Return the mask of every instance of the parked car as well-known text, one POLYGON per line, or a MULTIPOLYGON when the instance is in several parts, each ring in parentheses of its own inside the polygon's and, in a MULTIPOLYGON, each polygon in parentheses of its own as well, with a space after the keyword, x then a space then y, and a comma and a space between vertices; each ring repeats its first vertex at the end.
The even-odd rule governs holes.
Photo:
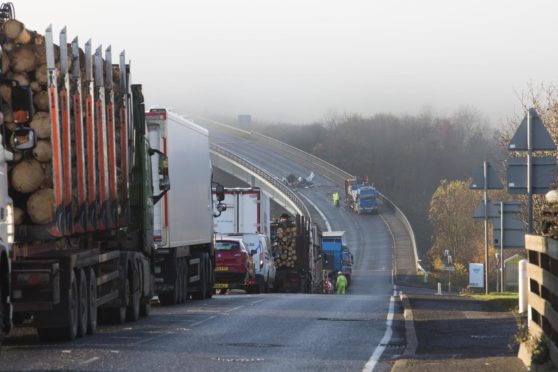
POLYGON ((274 285, 276 273, 276 269, 270 241, 268 237, 264 234, 252 233, 236 233, 232 234, 227 234, 227 236, 234 237, 241 237, 254 261, 255 271, 255 282, 248 284, 247 291, 251 293, 257 293, 268 292, 274 285))
POLYGON ((253 260, 249 253, 242 236, 224 236, 217 236, 215 247, 215 283, 214 287, 217 292, 223 293, 228 289, 245 289, 248 284, 249 280, 254 278, 254 267, 253 260))

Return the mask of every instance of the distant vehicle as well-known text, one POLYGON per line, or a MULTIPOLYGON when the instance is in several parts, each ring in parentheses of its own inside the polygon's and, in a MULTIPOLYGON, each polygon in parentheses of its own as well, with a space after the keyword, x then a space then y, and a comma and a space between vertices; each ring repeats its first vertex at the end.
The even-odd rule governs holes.
POLYGON ((370 185, 367 176, 358 177, 347 179, 345 181, 345 198, 346 204, 358 214, 367 213, 376 213, 378 209, 377 198, 377 192, 374 186, 370 185))
POLYGON ((228 289, 245 289, 250 279, 254 277, 253 261, 250 256, 243 239, 241 236, 231 236, 221 235, 217 237, 215 245, 215 282, 214 287, 217 292, 223 293, 228 289))
POLYGON ((340 271, 345 275, 349 285, 351 281, 352 272, 353 256, 349 248, 346 244, 345 237, 345 231, 330 231, 322 233, 322 249, 327 263, 326 268, 329 277, 335 282, 335 279, 340 271))
POLYGON ((242 237, 249 253, 253 259, 255 271, 255 282, 247 287, 247 291, 257 293, 267 292, 274 287, 274 283, 276 274, 276 269, 270 241, 268 237, 263 234, 241 233, 237 234, 227 234, 227 236, 235 236, 242 237))

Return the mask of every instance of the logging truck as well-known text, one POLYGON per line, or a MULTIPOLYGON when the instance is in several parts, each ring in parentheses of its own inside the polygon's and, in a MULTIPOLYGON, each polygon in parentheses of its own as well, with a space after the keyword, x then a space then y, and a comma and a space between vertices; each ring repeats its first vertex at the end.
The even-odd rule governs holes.
POLYGON ((317 225, 308 222, 304 216, 297 215, 293 222, 288 215, 285 214, 271 223, 271 238, 273 249, 276 254, 275 265, 276 263, 275 290, 285 292, 322 293, 322 268, 321 233, 317 225))
POLYGON ((213 284, 213 253, 211 177, 207 131, 193 124, 170 119, 166 110, 158 109, 146 114, 141 85, 130 85, 130 67, 122 52, 118 64, 112 64, 111 48, 92 50, 90 40, 80 49, 77 37, 68 45, 65 27, 60 34, 59 46, 54 44, 52 28, 48 28, 44 36, 28 30, 17 20, 6 17, 2 22, 3 53, 0 86, 3 113, 1 167, 0 244, 0 315, 2 330, 7 331, 6 315, 13 306, 13 324, 25 323, 36 328, 41 339, 71 339, 95 332, 98 320, 120 323, 149 314, 152 297, 157 293, 161 302, 171 304, 183 302, 187 297, 204 298, 211 296, 213 284), (11 248, 11 277, 5 252, 11 248))

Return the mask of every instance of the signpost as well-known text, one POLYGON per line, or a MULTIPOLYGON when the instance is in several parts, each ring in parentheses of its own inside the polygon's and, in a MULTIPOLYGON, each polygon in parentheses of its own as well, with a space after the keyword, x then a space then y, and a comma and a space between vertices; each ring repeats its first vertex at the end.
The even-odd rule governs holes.
POLYGON ((469 189, 479 190, 483 190, 484 194, 483 201, 483 210, 485 241, 485 254, 484 275, 485 293, 488 294, 488 230, 489 208, 487 191, 490 189, 502 189, 503 186, 494 170, 486 160, 483 164, 482 172, 477 172, 474 176, 469 189))

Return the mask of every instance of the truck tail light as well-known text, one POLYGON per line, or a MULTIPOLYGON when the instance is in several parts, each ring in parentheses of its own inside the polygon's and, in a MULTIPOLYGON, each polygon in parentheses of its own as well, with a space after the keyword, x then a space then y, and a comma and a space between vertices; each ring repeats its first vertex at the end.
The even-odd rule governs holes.
POLYGON ((50 277, 49 273, 20 273, 14 272, 12 275, 12 280, 15 285, 25 285, 32 286, 50 284, 50 277))

